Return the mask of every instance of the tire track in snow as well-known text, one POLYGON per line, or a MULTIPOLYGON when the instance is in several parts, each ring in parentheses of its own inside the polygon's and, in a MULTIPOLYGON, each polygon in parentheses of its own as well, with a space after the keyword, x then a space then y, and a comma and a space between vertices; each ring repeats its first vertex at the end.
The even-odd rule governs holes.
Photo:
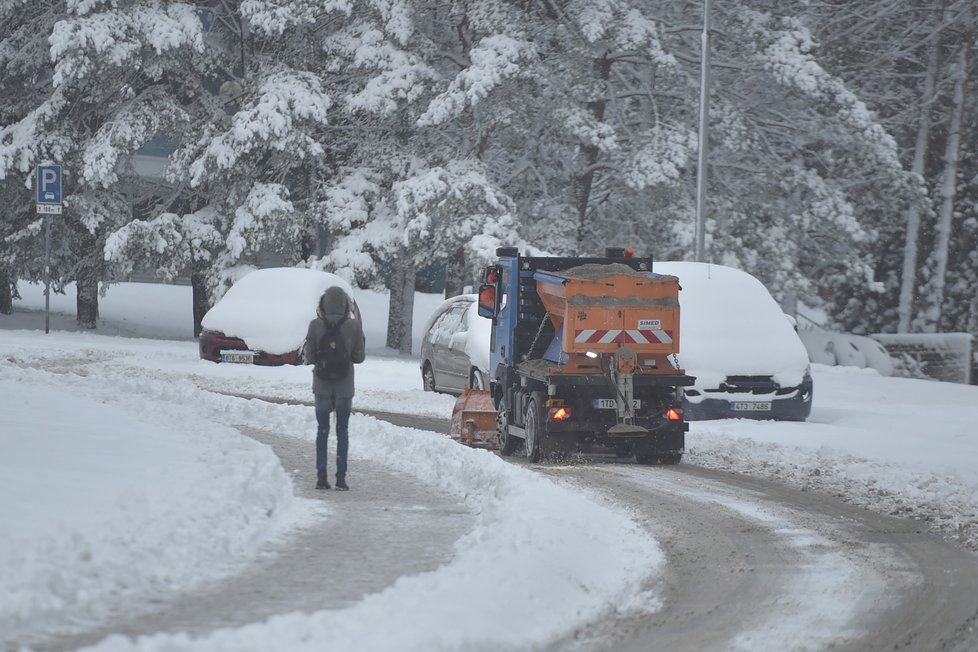
POLYGON ((777 483, 682 465, 668 468, 613 464, 600 466, 540 467, 541 471, 625 505, 661 541, 668 559, 663 582, 664 606, 660 609, 623 612, 615 619, 589 625, 548 649, 582 652, 666 649, 678 651, 748 650, 752 652, 824 650, 862 652, 902 649, 916 650, 978 650, 974 598, 978 593, 978 558, 923 531, 921 524, 884 516, 844 504, 828 496, 789 489, 777 483))

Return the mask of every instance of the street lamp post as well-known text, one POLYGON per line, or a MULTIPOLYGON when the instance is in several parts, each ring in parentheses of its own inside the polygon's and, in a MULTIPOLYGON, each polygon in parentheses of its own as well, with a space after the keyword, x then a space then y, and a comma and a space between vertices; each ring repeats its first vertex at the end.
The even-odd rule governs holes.
POLYGON ((705 249, 706 199, 707 166, 709 143, 708 135, 709 117, 710 56, 711 40, 711 8, 712 0, 704 0, 703 15, 703 26, 701 58, 701 77, 698 156, 697 172, 696 208, 695 259, 699 262, 706 262, 705 249))

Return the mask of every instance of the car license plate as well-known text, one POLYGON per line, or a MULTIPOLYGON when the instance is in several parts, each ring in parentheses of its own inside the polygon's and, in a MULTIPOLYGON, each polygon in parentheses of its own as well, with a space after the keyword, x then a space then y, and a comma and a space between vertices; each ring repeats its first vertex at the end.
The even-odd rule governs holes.
POLYGON ((221 361, 229 363, 239 363, 250 364, 254 362, 255 353, 252 351, 241 351, 230 350, 226 351, 221 351, 221 361))
MULTIPOLYGON (((617 407, 615 399, 601 398, 603 399, 594 399, 593 404, 594 408, 601 409, 614 409, 617 407)), ((637 399, 632 399, 632 409, 641 409, 641 400, 637 399)))
POLYGON ((734 411, 770 411, 772 406, 771 401, 737 401, 735 402, 731 402, 731 409, 734 411))

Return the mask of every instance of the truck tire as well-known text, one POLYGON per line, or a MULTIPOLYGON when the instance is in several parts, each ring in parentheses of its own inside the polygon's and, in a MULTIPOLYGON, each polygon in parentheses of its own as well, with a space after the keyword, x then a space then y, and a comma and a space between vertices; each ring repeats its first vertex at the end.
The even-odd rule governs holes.
POLYGON ((497 438, 498 448, 500 455, 508 457, 514 453, 519 443, 519 439, 508 433, 508 416, 504 406, 501 402, 497 411, 497 438))
POLYGON ((650 453, 642 451, 636 451, 635 455, 636 461, 640 464, 646 465, 650 465, 655 464, 658 460, 657 456, 653 453, 650 453))
POLYGON ((657 463, 659 460, 659 456, 654 446, 645 442, 636 442, 634 446, 634 453, 637 464, 649 465, 657 463))
POLYGON ((524 443, 527 460, 532 463, 537 463, 542 459, 543 441, 546 436, 544 418, 542 411, 542 393, 534 392, 527 404, 524 424, 526 436, 524 443))

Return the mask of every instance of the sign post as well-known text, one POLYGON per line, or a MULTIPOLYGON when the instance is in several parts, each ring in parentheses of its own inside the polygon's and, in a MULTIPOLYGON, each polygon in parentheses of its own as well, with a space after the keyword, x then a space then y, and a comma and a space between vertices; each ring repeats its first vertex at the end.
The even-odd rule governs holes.
POLYGON ((50 259, 51 237, 50 214, 60 215, 62 211, 62 169, 60 165, 53 164, 37 165, 36 172, 36 213, 45 215, 45 334, 49 333, 50 329, 50 259))

